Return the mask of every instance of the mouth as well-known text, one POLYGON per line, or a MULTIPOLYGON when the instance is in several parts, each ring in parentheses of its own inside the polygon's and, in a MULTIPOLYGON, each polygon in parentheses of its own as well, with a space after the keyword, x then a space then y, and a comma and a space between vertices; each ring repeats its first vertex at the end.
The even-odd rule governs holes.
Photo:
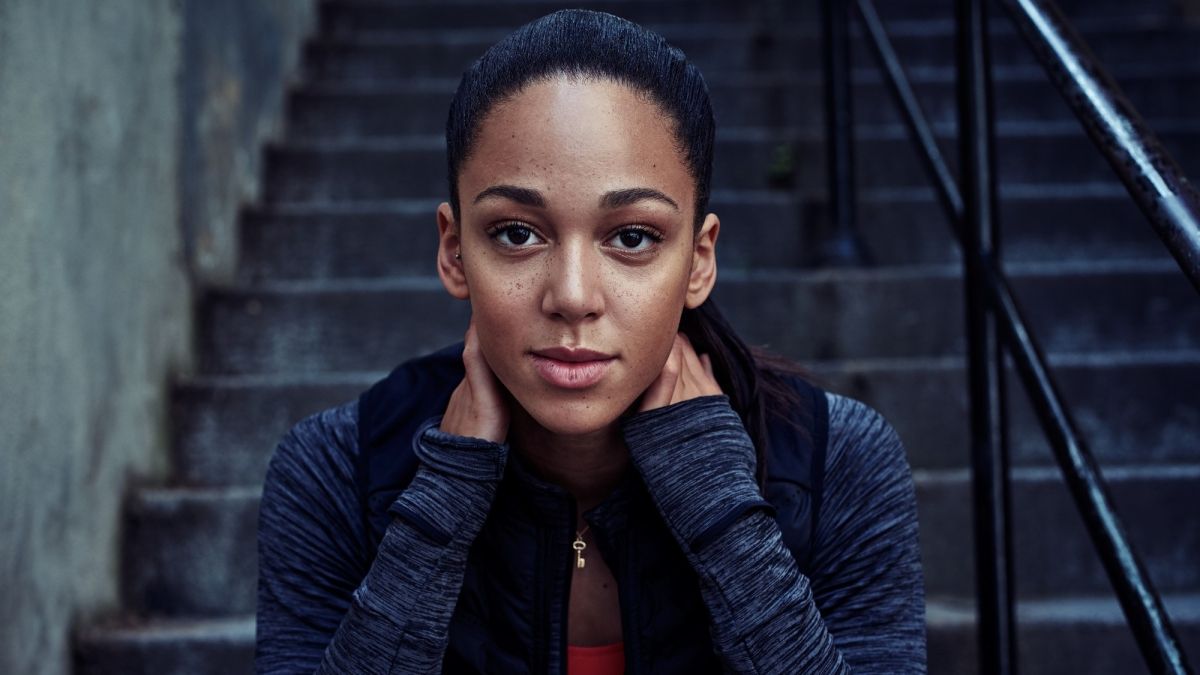
POLYGON ((580 389, 592 386, 599 382, 616 359, 613 355, 582 348, 555 347, 547 349, 535 350, 530 353, 535 370, 548 384, 565 389, 580 389))

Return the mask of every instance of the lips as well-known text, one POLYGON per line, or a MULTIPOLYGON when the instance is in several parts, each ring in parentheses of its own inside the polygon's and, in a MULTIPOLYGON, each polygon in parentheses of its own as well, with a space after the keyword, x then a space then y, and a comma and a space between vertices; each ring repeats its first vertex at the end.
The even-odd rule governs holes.
POLYGON ((615 360, 614 356, 593 350, 581 348, 554 347, 532 351, 531 356, 535 369, 542 378, 553 386, 568 389, 580 389, 592 386, 600 381, 615 360))

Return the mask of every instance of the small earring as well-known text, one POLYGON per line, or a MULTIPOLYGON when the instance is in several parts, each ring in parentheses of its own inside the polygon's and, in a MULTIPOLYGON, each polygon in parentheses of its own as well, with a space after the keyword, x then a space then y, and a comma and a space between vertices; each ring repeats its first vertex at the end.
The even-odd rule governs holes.
POLYGON ((462 258, 461 254, 460 252, 456 252, 455 255, 455 259, 457 260, 461 260, 462 258))

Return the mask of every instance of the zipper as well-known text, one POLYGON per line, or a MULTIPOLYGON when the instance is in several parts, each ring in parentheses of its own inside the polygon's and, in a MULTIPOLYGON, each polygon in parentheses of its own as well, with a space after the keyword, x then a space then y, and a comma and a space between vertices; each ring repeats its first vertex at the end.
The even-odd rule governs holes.
MULTIPOLYGON (((560 601, 561 609, 561 616, 559 636, 559 665, 558 673, 564 674, 568 673, 568 646, 570 597, 573 574, 573 566, 574 554, 569 556, 559 555, 559 571, 565 580, 563 586, 564 594, 560 601)), ((576 504, 573 497, 568 497, 568 522, 567 541, 571 541, 577 521, 576 504)), ((554 562, 554 555, 550 554, 550 561, 554 562)))

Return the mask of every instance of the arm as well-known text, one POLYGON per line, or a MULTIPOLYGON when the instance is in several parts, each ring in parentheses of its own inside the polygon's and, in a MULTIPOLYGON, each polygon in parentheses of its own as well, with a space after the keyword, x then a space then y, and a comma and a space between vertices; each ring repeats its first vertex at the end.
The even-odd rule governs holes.
POLYGON ((435 425, 425 428, 418 445, 421 464, 412 483, 390 508, 394 518, 363 578, 367 550, 353 480, 353 431, 325 414, 300 422, 278 447, 269 469, 260 510, 259 537, 260 568, 256 670, 260 673, 399 673, 439 671, 453 611, 462 582, 469 547, 482 526, 504 466, 507 446, 443 433, 435 425))
POLYGON ((452 393, 444 416, 430 420, 415 434, 418 469, 411 483, 388 509, 393 518, 369 568, 364 571, 370 552, 359 516, 352 458, 357 455, 357 407, 350 422, 330 426, 321 414, 298 424, 279 446, 269 468, 260 511, 259 536, 260 575, 256 669, 259 673, 295 672, 344 674, 440 672, 451 620, 464 577, 469 548, 483 526, 507 459, 508 412, 498 385, 479 348, 472 322, 468 328, 463 353, 465 377, 452 393))
POLYGON ((917 503, 905 449, 894 430, 879 413, 857 400, 829 394, 829 431, 823 509, 815 536, 812 583, 816 601, 839 649, 856 672, 925 673, 926 658, 924 591, 918 534, 917 503))
MULTIPOLYGON (((832 463, 827 474, 825 517, 817 534, 821 547, 815 583, 799 571, 754 480, 754 449, 739 418, 723 395, 698 397, 640 413, 626 420, 625 433, 630 453, 659 510, 699 578, 703 597, 712 616, 714 645, 731 671, 748 673, 769 672, 839 673, 854 672, 924 672, 923 608, 915 530, 915 504, 906 463, 902 474, 884 471, 857 474, 852 462, 832 463), (879 510, 895 510, 877 525, 860 520, 878 515, 879 510), (864 506, 852 502, 864 498, 879 498, 881 503, 864 506), (890 569, 896 558, 917 565, 903 565, 890 569), (849 484, 860 488, 841 495, 849 484)), ((903 464, 903 451, 893 434, 880 419, 881 433, 859 439, 864 446, 882 442, 879 450, 894 466, 895 452, 903 464)), ((847 443, 844 433, 836 442, 847 443)))
POLYGON ((840 673, 849 672, 818 612, 808 580, 799 571, 754 480, 754 449, 740 420, 723 394, 690 399, 637 414, 625 421, 624 432, 631 456, 659 511, 698 576, 704 601, 711 615, 713 645, 730 671, 741 673, 840 673))

